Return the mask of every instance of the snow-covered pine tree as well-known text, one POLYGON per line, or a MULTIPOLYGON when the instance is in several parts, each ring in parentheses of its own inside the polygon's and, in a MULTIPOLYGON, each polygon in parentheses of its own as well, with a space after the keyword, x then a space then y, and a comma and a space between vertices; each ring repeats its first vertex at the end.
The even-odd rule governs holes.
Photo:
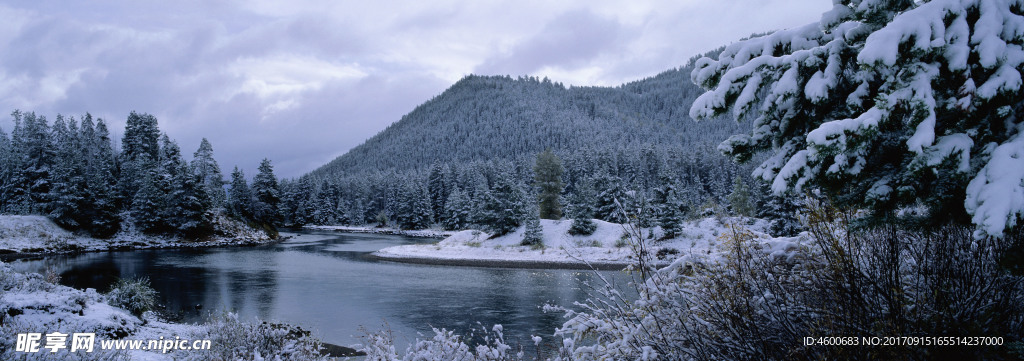
POLYGON ((205 191, 210 196, 212 207, 216 209, 224 206, 226 195, 224 188, 225 182, 220 169, 213 155, 213 148, 211 143, 204 137, 202 139, 199 147, 194 154, 191 163, 192 171, 202 180, 201 184, 206 188, 205 191))
POLYGON ((798 213, 804 205, 803 198, 799 196, 780 196, 772 194, 767 184, 762 184, 760 191, 767 196, 762 198, 763 203, 758 208, 759 210, 758 217, 769 220, 769 233, 774 236, 795 236, 804 229, 798 217, 798 213))
POLYGON ((235 166, 231 174, 231 186, 228 195, 228 208, 232 215, 239 219, 246 220, 252 220, 252 205, 253 199, 251 190, 248 185, 244 172, 235 166))
POLYGON ((79 230, 89 223, 82 210, 87 208, 86 200, 87 186, 83 173, 83 160, 76 121, 73 117, 67 120, 62 116, 58 114, 52 128, 52 138, 54 142, 55 150, 53 165, 50 174, 50 186, 48 198, 50 200, 48 217, 57 224, 69 230, 79 230))
POLYGON ((34 112, 24 113, 15 110, 12 114, 16 125, 12 133, 12 154, 16 168, 14 172, 12 209, 15 213, 26 214, 43 214, 49 204, 50 176, 54 153, 49 126, 44 116, 37 116, 34 112))
POLYGON ((366 209, 361 198, 357 198, 353 201, 351 201, 350 205, 346 213, 347 224, 356 226, 360 226, 366 223, 366 209))
POLYGON ((258 172, 253 181, 252 190, 254 200, 252 205, 253 215, 255 220, 260 223, 275 228, 280 224, 280 214, 278 208, 280 198, 280 194, 277 179, 273 172, 273 167, 270 160, 265 158, 261 162, 258 168, 258 172))
MULTIPOLYGON (((167 223, 163 218, 165 206, 164 202, 166 199, 164 194, 159 185, 159 180, 160 176, 157 169, 153 168, 148 171, 136 173, 141 177, 137 179, 138 189, 134 195, 129 212, 134 222, 135 226, 138 230, 148 234, 159 234, 165 232, 167 223)), ((148 160, 148 153, 141 153, 132 161, 144 164, 152 162, 148 160)))
POLYGON ((444 216, 442 220, 442 224, 446 230, 461 230, 467 228, 471 222, 472 204, 467 197, 465 192, 458 188, 454 188, 450 193, 448 198, 445 203, 445 209, 444 216))
POLYGON ((620 178, 606 174, 602 174, 595 179, 594 186, 597 191, 596 201, 594 205, 594 218, 616 223, 624 223, 627 221, 623 212, 622 203, 625 199, 625 192, 622 187, 622 182, 620 178))
POLYGON ((562 206, 560 200, 564 185, 562 180, 563 170, 560 159, 549 148, 543 152, 538 154, 534 168, 535 184, 539 191, 538 196, 540 218, 547 219, 557 220, 562 218, 562 206))
POLYGON ((90 114, 86 114, 83 118, 80 130, 80 138, 82 142, 82 153, 85 161, 84 168, 86 187, 86 201, 88 206, 81 210, 89 221, 87 229, 92 236, 100 238, 112 237, 120 228, 120 219, 118 212, 116 197, 116 188, 114 172, 116 166, 109 132, 104 121, 99 119, 94 123, 90 114))
POLYGON ((570 216, 574 218, 568 233, 572 235, 591 235, 596 229, 596 225, 593 221, 594 210, 593 201, 595 194, 590 178, 579 181, 576 185, 576 190, 570 198, 570 216))
POLYGON ((0 126, 0 213, 5 213, 10 212, 8 208, 11 197, 13 174, 15 170, 12 160, 12 154, 10 138, 6 132, 0 126))
POLYGON ((445 182, 444 169, 437 161, 431 167, 428 177, 428 189, 430 198, 432 213, 435 219, 439 219, 443 216, 445 208, 445 203, 448 197, 449 189, 449 185, 445 182))
POLYGON ((201 238, 213 232, 213 226, 212 200, 202 179, 193 173, 193 168, 185 162, 181 154, 180 147, 165 135, 161 139, 161 158, 160 173, 164 190, 164 205, 162 218, 166 224, 168 232, 192 238, 201 238))
POLYGON ((654 190, 654 207, 657 211, 657 223, 662 229, 664 233, 663 238, 672 238, 678 235, 681 230, 681 224, 685 211, 685 207, 676 190, 675 180, 670 176, 662 174, 661 185, 654 190))
POLYGON ((531 204, 526 212, 524 212, 525 220, 524 218, 525 227, 523 237, 520 245, 536 247, 541 247, 544 245, 543 236, 543 231, 540 220, 539 206, 534 204, 531 201, 531 204))
POLYGON ((502 171, 497 174, 493 187, 486 193, 480 223, 488 229, 495 238, 513 231, 519 226, 522 219, 524 195, 521 188, 515 183, 507 172, 502 171))
POLYGON ((144 173, 153 172, 158 165, 160 156, 159 142, 160 134, 156 118, 149 114, 140 114, 132 111, 127 118, 125 130, 121 144, 120 162, 122 166, 118 183, 119 195, 125 202, 127 207, 133 201, 135 192, 140 188, 141 178, 147 177, 144 173))
POLYGON ((733 213, 739 216, 748 217, 753 216, 755 211, 755 207, 751 199, 751 196, 749 188, 740 176, 737 175, 734 180, 732 190, 728 197, 729 204, 733 213))
POLYGON ((431 204, 431 196, 427 190, 427 186, 415 179, 407 179, 404 184, 399 196, 399 207, 395 217, 399 227, 403 229, 409 229, 414 230, 428 228, 431 222, 430 214, 432 213, 431 204))
POLYGON ((950 0, 922 2, 910 1, 838 0, 832 9, 824 14, 820 22, 738 42, 726 47, 716 60, 704 58, 697 61, 691 80, 709 90, 694 102, 689 115, 695 119, 709 119, 730 109, 739 121, 753 121, 752 133, 732 136, 718 148, 741 162, 766 149, 774 153, 752 173, 770 182, 775 193, 819 186, 839 203, 855 207, 870 207, 880 217, 920 202, 928 206, 937 221, 973 223, 981 235, 1001 236, 1008 227, 1014 227, 1024 214, 1024 121, 1021 89, 1024 58, 1024 12, 1019 1, 950 0))

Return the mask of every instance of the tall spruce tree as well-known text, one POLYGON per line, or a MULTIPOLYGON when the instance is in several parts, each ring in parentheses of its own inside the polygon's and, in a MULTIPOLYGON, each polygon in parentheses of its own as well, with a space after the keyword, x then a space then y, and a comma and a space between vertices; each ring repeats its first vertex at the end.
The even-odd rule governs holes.
POLYGON ((15 173, 13 188, 13 209, 15 213, 26 214, 43 214, 49 206, 49 199, 51 184, 49 179, 54 158, 54 148, 52 143, 50 129, 44 116, 38 116, 33 112, 25 113, 16 110, 12 113, 15 123, 15 127, 12 133, 12 152, 14 157, 15 173))
POLYGON ((270 160, 265 158, 261 162, 258 168, 258 172, 253 181, 252 190, 254 198, 253 207, 253 215, 256 221, 262 224, 276 228, 280 223, 280 214, 278 207, 280 200, 280 194, 277 179, 273 172, 273 167, 270 160))
POLYGON ((547 219, 557 220, 562 218, 562 205, 560 200, 564 185, 562 180, 563 168, 560 159, 549 148, 543 152, 538 154, 534 169, 535 179, 535 184, 539 191, 538 197, 540 218, 547 219))
POLYGON ((0 213, 5 213, 10 212, 9 207, 13 185, 13 174, 16 169, 14 165, 10 139, 7 133, 0 126, 0 213))
POLYGON ((685 207, 677 192, 675 181, 671 176, 662 175, 661 186, 655 189, 653 202, 658 214, 658 224, 662 229, 664 233, 663 238, 672 238, 678 235, 681 230, 683 217, 685 213, 685 207))
POLYGON ((568 233, 572 235, 591 235, 596 229, 596 225, 593 221, 594 213, 594 199, 596 194, 593 188, 593 183, 591 179, 587 178, 580 180, 576 185, 576 189, 571 199, 570 214, 573 218, 573 222, 570 226, 568 233))
POLYGON ((231 174, 231 185, 229 190, 228 207, 231 214, 240 219, 249 220, 253 220, 253 198, 252 193, 245 176, 244 172, 235 166, 231 174))
POLYGON ((159 140, 160 134, 156 118, 149 114, 140 114, 132 111, 127 118, 125 132, 122 138, 120 158, 121 167, 118 185, 120 196, 127 207, 133 202, 135 193, 143 186, 141 183, 143 178, 148 177, 147 173, 155 172, 160 158, 159 140))
POLYGON ((48 216, 57 224, 67 229, 76 230, 83 228, 89 222, 81 211, 87 207, 86 201, 87 187, 83 173, 83 155, 75 119, 71 118, 67 120, 62 116, 58 114, 52 128, 52 138, 56 149, 52 169, 50 173, 50 187, 48 196, 50 200, 48 216))
POLYGON ((495 237, 503 235, 513 231, 519 226, 523 217, 524 198, 522 190, 513 180, 507 172, 502 171, 497 174, 493 187, 484 194, 484 200, 480 223, 488 229, 495 237))
POLYGON ((108 130, 105 123, 102 119, 98 119, 94 127, 91 114, 87 114, 83 117, 80 137, 83 141, 83 154, 85 154, 85 181, 87 185, 86 201, 88 205, 83 211, 89 221, 88 230, 92 236, 100 238, 107 238, 114 235, 120 228, 120 221, 116 199, 116 180, 115 173, 116 167, 113 148, 108 130))
POLYGON ((432 213, 435 219, 439 219, 443 216, 445 208, 445 203, 448 197, 449 187, 445 180, 444 169, 439 163, 435 162, 431 167, 428 177, 428 190, 430 198, 432 213))
POLYGON ((213 208, 219 208, 223 206, 226 199, 226 193, 224 189, 225 182, 219 166, 214 158, 212 145, 206 138, 202 138, 200 145, 194 154, 191 163, 192 170, 201 181, 201 185, 205 187, 205 191, 210 197, 213 208))
POLYGON ((450 193, 445 205, 445 209, 442 224, 446 230, 461 230, 467 228, 471 222, 471 217, 473 205, 468 198, 465 192, 457 188, 450 193))

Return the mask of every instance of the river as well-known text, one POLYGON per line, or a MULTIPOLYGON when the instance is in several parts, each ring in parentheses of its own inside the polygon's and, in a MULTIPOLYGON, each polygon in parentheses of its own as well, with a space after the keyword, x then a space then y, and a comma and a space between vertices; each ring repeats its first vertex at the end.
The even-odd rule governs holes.
MULTIPOLYGON (((359 344, 364 333, 389 328, 395 336, 397 348, 400 352, 416 338, 432 337, 431 327, 444 328, 463 334, 496 324, 503 324, 507 343, 532 349, 531 334, 545 339, 543 350, 556 347, 552 333, 564 320, 561 313, 544 313, 540 307, 546 303, 567 306, 587 298, 588 283, 600 281, 592 271, 487 268, 408 264, 376 260, 366 257, 371 252, 390 246, 433 242, 437 240, 388 235, 344 233, 302 230, 284 234, 294 236, 278 244, 256 247, 144 250, 88 253, 50 256, 41 259, 13 261, 11 265, 21 272, 43 272, 50 268, 60 274, 62 284, 78 288, 94 288, 104 293, 118 278, 147 276, 160 295, 161 305, 182 322, 201 322, 211 314, 230 310, 247 320, 279 321, 301 326, 326 342, 342 345, 359 344)), ((621 272, 602 271, 602 275, 623 286, 628 276, 621 272)))

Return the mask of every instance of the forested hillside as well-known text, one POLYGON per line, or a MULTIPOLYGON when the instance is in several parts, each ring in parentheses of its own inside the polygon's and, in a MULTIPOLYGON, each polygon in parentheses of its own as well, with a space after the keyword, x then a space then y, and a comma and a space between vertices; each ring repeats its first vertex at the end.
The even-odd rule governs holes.
MULTIPOLYGON (((749 179, 750 168, 732 163, 714 148, 730 135, 747 131, 749 125, 737 124, 729 115, 696 123, 688 114, 689 107, 702 90, 690 81, 691 65, 667 71, 656 76, 614 87, 568 87, 545 78, 469 75, 361 145, 302 178, 282 182, 282 210, 287 224, 356 224, 397 222, 401 228, 422 228, 437 224, 453 230, 474 226, 496 230, 495 222, 515 225, 537 217, 530 209, 537 192, 533 167, 538 154, 550 148, 563 166, 561 200, 566 218, 595 218, 615 222, 625 221, 621 209, 628 209, 648 224, 660 219, 669 228, 683 217, 712 210, 728 210, 728 196, 739 183, 744 189, 758 186, 749 179), (499 218, 493 214, 510 207, 512 211, 499 218)), ((747 201, 761 203, 761 211, 767 210, 768 201, 759 187, 747 201)))
POLYGON ((695 149, 708 149, 739 130, 739 125, 726 118, 696 123, 687 114, 691 103, 702 91, 689 80, 691 66, 667 71, 654 77, 615 87, 566 87, 562 84, 530 77, 512 78, 508 76, 467 76, 439 95, 421 105, 382 132, 310 174, 320 177, 341 173, 413 169, 436 162, 465 162, 477 160, 512 159, 533 155, 549 148, 561 152, 574 152, 582 148, 597 150, 619 150, 654 145, 695 149))

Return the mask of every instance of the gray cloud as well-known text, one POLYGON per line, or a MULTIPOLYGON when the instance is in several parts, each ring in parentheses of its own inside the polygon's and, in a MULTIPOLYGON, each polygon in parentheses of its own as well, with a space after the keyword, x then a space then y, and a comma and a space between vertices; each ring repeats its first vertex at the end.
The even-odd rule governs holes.
POLYGON ((482 74, 509 75, 517 75, 530 74, 546 66, 550 66, 566 68, 588 63, 592 59, 606 51, 614 51, 619 49, 619 43, 626 35, 622 26, 614 20, 598 16, 587 10, 577 10, 562 14, 549 22, 545 27, 528 39, 495 56, 484 61, 475 71, 482 74))
MULTIPOLYGON (((120 137, 127 114, 133 110, 157 115, 161 129, 177 140, 189 156, 203 137, 209 138, 225 173, 236 164, 251 175, 263 157, 272 159, 280 176, 299 176, 354 147, 468 73, 550 76, 553 80, 578 85, 612 85, 649 76, 684 63, 691 56, 751 33, 812 22, 830 5, 827 0, 808 0, 813 5, 783 0, 757 1, 726 0, 715 2, 677 1, 624 3, 612 1, 550 2, 546 1, 466 2, 461 1, 346 3, 324 0, 297 0, 289 3, 231 0, 163 2, 120 0, 87 2, 41 1, 0 4, 0 105, 0 111, 34 111, 51 119, 58 113, 77 116, 89 112, 108 121, 116 137, 120 137)), ((1 116, 0 127, 10 132, 10 117, 1 116)))

